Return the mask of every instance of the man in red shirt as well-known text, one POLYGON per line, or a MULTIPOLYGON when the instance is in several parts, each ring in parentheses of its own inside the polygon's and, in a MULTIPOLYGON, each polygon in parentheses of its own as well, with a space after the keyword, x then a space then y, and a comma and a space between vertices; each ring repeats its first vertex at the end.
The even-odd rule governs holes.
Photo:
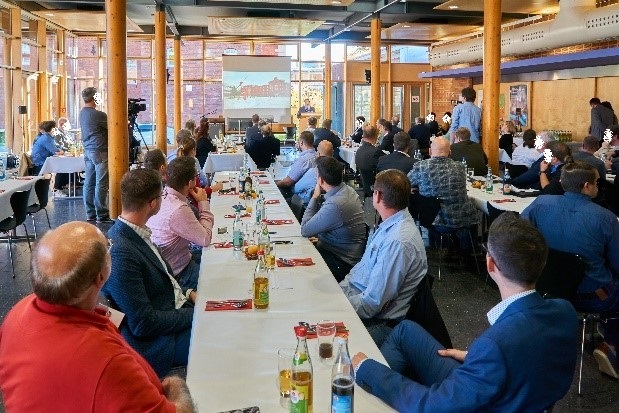
POLYGON ((109 277, 111 262, 106 238, 95 226, 80 222, 69 222, 47 233, 42 237, 32 254, 32 270, 31 277, 34 293, 21 300, 9 313, 0 328, 0 388, 7 411, 18 412, 52 411, 59 412, 109 412, 132 411, 167 412, 194 412, 195 408, 185 382, 180 377, 167 377, 160 382, 155 372, 145 360, 127 344, 110 320, 107 308, 97 305, 100 290, 109 277))

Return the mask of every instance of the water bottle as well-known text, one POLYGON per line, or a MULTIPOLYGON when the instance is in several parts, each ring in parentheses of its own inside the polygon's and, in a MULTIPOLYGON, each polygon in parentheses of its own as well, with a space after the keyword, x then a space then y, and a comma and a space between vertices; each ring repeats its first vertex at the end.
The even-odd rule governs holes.
POLYGON ((461 162, 464 167, 465 171, 466 174, 467 168, 467 162, 465 157, 463 157, 461 162))
POLYGON ((332 384, 331 407, 331 413, 353 413, 354 409, 354 372, 348 350, 346 338, 339 338, 339 350, 332 369, 332 384))
POLYGON ((505 172, 503 178, 503 194, 509 194, 511 191, 511 186, 509 182, 508 182, 510 179, 510 175, 508 170, 506 167, 505 172))
POLYGON ((233 248, 235 251, 239 251, 244 247, 243 226, 240 217, 240 211, 238 210, 236 211, 235 220, 233 226, 233 248))
POLYGON ((0 157, 0 181, 2 181, 6 180, 6 165, 4 160, 5 158, 0 157))
POLYGON ((486 178, 486 182, 485 189, 487 193, 492 193, 493 191, 493 179, 492 172, 490 167, 488 167, 488 172, 486 178))
POLYGON ((264 212, 264 201, 262 197, 262 193, 260 190, 258 197, 256 201, 255 212, 255 216, 256 224, 261 224, 261 223, 264 218, 263 214, 264 212))

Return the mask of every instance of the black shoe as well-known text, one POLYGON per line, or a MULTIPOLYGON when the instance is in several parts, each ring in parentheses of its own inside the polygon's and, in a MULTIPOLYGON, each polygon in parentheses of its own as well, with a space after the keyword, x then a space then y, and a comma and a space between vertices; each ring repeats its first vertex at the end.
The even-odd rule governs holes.
POLYGON ((114 220, 113 220, 108 217, 103 217, 105 218, 99 218, 95 221, 99 224, 104 223, 114 223, 114 220))

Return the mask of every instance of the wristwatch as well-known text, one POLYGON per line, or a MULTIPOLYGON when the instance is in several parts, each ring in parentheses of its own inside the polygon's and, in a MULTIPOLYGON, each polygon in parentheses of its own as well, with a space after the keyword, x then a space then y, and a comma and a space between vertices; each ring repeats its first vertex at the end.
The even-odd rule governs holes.
POLYGON ((539 175, 541 176, 543 174, 547 174, 548 172, 547 170, 541 171, 540 169, 539 175))

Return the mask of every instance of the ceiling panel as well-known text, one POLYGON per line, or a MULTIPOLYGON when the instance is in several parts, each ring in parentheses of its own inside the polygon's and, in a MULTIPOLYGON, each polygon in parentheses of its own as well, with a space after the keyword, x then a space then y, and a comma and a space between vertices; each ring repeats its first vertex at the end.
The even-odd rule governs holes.
MULTIPOLYGON (((32 13, 36 15, 71 31, 80 32, 106 32, 106 14, 102 11, 89 11, 67 10, 48 10, 41 11, 33 11, 32 13)), ((127 16, 127 31, 132 32, 142 32, 144 31, 127 16)))
POLYGON ((382 30, 382 39, 393 40, 401 40, 427 42, 434 42, 440 40, 446 40, 463 35, 469 34, 482 29, 482 26, 476 25, 439 24, 417 23, 401 23, 382 30))
MULTIPOLYGON (((553 14, 559 11, 559 0, 506 0, 501 2, 503 13, 545 14, 553 14)), ((435 7, 436 10, 468 11, 483 12, 484 6, 484 0, 450 0, 435 7)))
POLYGON ((288 19, 267 18, 245 17, 208 17, 208 29, 210 34, 233 35, 264 36, 305 36, 323 24, 325 20, 288 19))
MULTIPOLYGON (((266 1, 262 0, 236 0, 239 2, 251 3, 255 3, 290 4, 301 5, 322 6, 347 6, 353 3, 356 0, 270 0, 266 1)), ((209 0, 215 2, 221 1, 222 2, 227 2, 230 0, 209 0)))

